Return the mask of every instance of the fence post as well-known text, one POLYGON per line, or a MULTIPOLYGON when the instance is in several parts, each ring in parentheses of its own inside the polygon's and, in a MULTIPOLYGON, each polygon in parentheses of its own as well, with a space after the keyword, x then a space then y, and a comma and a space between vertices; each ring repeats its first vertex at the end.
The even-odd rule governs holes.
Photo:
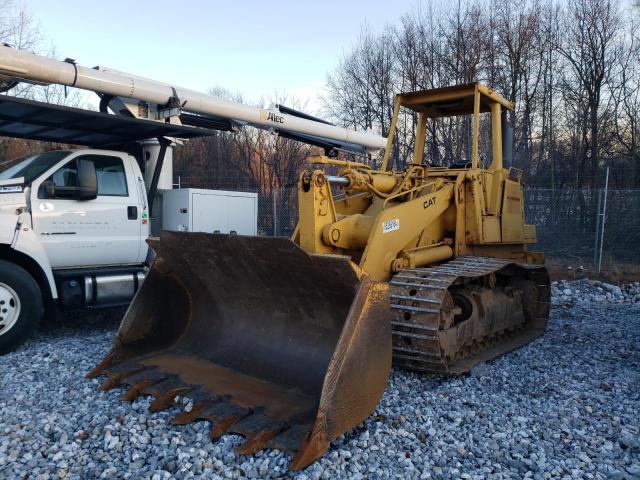
POLYGON ((604 234, 604 230, 606 221, 607 199, 608 190, 609 172, 609 166, 606 170, 605 184, 603 204, 602 221, 600 232, 599 257, 598 261, 597 272, 599 273, 601 272, 602 258, 603 246, 604 234))
POLYGON ((273 236, 278 236, 278 232, 277 223, 278 225, 277 210, 276 190, 276 188, 272 188, 272 198, 273 220, 273 236))
POLYGON ((600 232, 601 221, 600 219, 602 207, 602 189, 598 189, 597 207, 595 219, 595 231, 593 265, 596 269, 598 265, 599 254, 600 232))

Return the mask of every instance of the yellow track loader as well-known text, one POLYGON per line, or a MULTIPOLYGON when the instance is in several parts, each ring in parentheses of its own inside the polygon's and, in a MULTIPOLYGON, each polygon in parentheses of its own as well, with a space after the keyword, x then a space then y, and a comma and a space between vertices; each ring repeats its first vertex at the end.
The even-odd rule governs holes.
POLYGON ((527 245, 536 242, 536 226, 524 224, 521 170, 503 168, 502 115, 514 106, 488 88, 478 83, 397 95, 392 126, 381 168, 376 170, 365 164, 320 157, 310 158, 311 169, 302 172, 298 183, 299 221, 292 239, 165 232, 152 245, 158 255, 148 276, 126 314, 110 352, 89 376, 108 375, 102 389, 129 386, 123 398, 132 402, 140 395, 153 395, 152 411, 179 405, 176 396, 190 398, 192 407, 174 417, 177 424, 206 419, 213 423, 212 439, 231 432, 247 437, 237 451, 249 454, 264 448, 283 449, 294 454, 290 469, 303 468, 324 454, 331 441, 368 417, 383 394, 392 364, 422 372, 465 373, 477 362, 492 359, 543 334, 549 311, 550 288, 542 254, 527 252, 527 245), (472 129, 470 160, 445 167, 432 166, 423 160, 428 119, 470 114, 472 129), (388 171, 400 108, 417 111, 418 127, 412 162, 402 171, 388 171), (479 157, 480 115, 486 111, 491 117, 491 164, 484 168, 479 157))

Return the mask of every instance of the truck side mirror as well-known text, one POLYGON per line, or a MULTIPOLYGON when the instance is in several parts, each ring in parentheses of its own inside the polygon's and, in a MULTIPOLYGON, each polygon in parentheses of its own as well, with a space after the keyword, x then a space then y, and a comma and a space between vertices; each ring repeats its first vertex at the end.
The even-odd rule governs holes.
POLYGON ((40 198, 50 198, 84 200, 91 200, 97 198, 97 177, 94 163, 90 160, 84 159, 78 159, 76 165, 76 178, 75 185, 71 186, 56 186, 53 181, 47 181, 43 182, 39 190, 40 198))
POLYGON ((56 194, 56 190, 54 181, 49 180, 42 183, 39 190, 39 198, 50 199, 55 198, 56 194))
POLYGON ((76 196, 77 200, 91 200, 97 198, 97 177, 94 162, 86 159, 78 159, 77 168, 77 180, 78 184, 76 196))

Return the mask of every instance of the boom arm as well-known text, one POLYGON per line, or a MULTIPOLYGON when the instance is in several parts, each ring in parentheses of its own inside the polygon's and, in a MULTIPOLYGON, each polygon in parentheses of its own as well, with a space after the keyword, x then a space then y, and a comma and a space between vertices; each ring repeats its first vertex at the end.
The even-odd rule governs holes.
POLYGON ((184 111, 223 118, 265 129, 292 134, 299 134, 298 138, 304 140, 305 135, 317 140, 361 146, 367 151, 376 151, 385 147, 386 139, 380 136, 339 127, 303 116, 283 113, 282 109, 262 109, 126 73, 99 67, 89 68, 81 66, 70 60, 64 62, 41 56, 0 44, 0 82, 9 85, 21 81, 39 84, 56 84, 78 88, 109 96, 134 99, 149 104, 149 111, 156 111, 156 120, 163 120, 184 111))

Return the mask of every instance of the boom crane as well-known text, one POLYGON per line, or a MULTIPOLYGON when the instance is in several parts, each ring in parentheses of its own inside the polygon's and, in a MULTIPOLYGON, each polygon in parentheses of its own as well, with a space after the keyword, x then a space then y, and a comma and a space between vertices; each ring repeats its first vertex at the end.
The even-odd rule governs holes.
POLYGON ((103 109, 108 105, 118 112, 125 111, 136 117, 165 122, 179 123, 198 122, 202 125, 210 124, 219 127, 226 124, 229 129, 247 124, 256 127, 290 135, 302 141, 365 153, 379 150, 385 147, 386 139, 378 135, 339 127, 327 122, 279 105, 266 109, 254 107, 181 87, 102 67, 86 68, 69 59, 61 61, 37 55, 2 44, 0 48, 0 83, 8 87, 20 82, 40 84, 56 84, 95 92, 101 96, 103 109))

